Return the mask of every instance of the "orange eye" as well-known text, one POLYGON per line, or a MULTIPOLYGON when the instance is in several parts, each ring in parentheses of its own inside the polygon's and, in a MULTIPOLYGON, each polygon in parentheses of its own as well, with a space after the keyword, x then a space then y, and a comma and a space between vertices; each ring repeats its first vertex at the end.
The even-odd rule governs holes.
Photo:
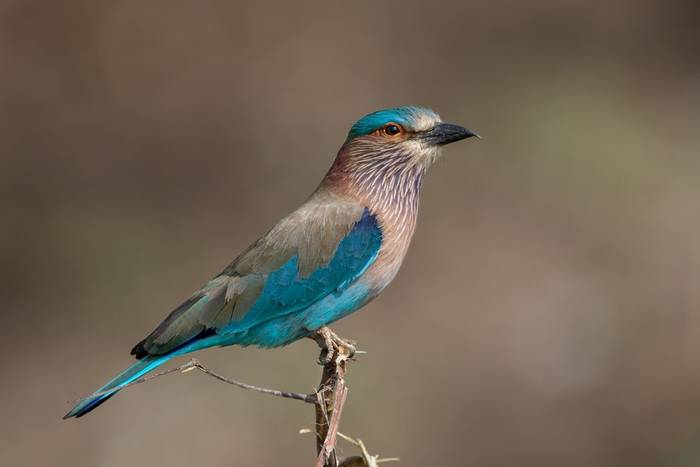
POLYGON ((400 134, 402 131, 402 127, 399 125, 395 123, 387 123, 383 128, 383 133, 384 133, 389 136, 394 136, 400 134))

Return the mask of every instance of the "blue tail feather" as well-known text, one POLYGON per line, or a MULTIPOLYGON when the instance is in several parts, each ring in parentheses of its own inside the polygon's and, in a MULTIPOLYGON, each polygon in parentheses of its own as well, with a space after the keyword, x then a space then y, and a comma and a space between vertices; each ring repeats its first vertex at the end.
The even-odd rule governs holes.
POLYGON ((232 335, 226 336, 203 334, 165 355, 155 356, 148 355, 137 361, 88 397, 80 402, 67 414, 62 418, 80 417, 93 410, 126 386, 132 382, 140 378, 175 357, 206 348, 219 345, 229 345, 235 342, 232 335))
POLYGON ((140 378, 169 360, 174 356, 172 354, 161 356, 148 356, 136 362, 96 391, 93 396, 90 396, 80 402, 68 413, 62 418, 80 417, 91 411, 113 396, 120 390, 132 382, 140 378))

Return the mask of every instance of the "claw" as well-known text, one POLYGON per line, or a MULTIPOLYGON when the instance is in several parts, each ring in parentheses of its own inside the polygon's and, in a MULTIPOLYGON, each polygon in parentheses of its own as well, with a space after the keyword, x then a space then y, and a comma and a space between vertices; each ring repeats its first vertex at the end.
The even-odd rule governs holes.
POLYGON ((314 339, 322 350, 319 360, 319 364, 324 365, 328 364, 341 355, 346 359, 351 359, 357 353, 356 342, 341 338, 330 329, 324 326, 308 336, 314 339))

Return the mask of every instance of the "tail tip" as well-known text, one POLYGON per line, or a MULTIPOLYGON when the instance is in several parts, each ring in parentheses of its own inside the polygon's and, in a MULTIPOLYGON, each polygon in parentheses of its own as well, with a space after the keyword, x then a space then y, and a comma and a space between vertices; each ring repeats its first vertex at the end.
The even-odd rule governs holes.
POLYGON ((117 391, 100 396, 93 399, 88 399, 83 401, 79 403, 70 411, 65 415, 64 415, 62 419, 65 420, 69 418, 79 418, 90 412, 96 408, 107 400, 114 395, 117 391))

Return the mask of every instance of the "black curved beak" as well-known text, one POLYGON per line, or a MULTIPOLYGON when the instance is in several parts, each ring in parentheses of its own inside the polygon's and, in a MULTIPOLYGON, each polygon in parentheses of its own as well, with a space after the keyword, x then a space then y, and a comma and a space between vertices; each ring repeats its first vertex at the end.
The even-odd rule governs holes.
POLYGON ((461 126, 447 123, 439 123, 432 128, 432 129, 421 134, 421 138, 428 143, 442 146, 448 144, 471 137, 476 137, 480 139, 480 136, 474 132, 461 126))

